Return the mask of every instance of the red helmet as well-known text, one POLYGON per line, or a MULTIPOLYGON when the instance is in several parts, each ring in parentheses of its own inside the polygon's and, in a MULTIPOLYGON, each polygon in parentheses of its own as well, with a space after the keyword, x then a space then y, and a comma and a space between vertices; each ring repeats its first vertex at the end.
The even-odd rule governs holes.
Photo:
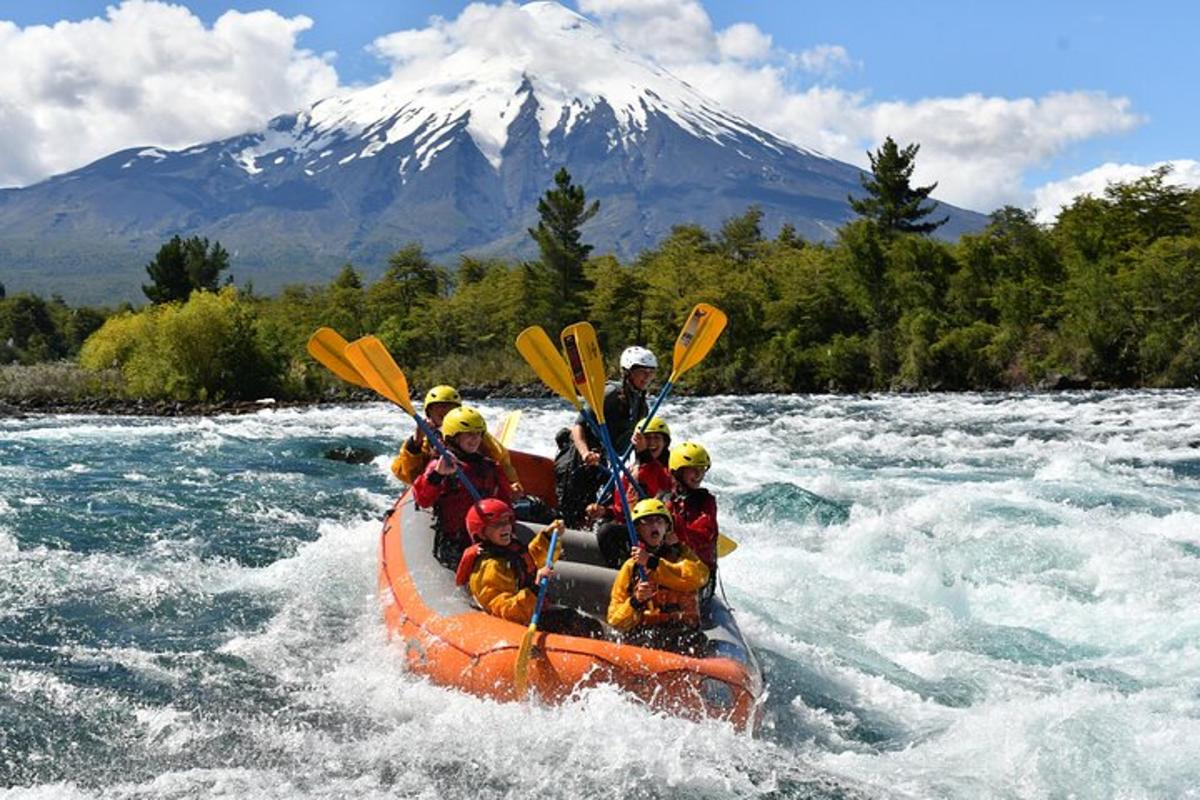
POLYGON ((515 513, 511 506, 503 501, 495 498, 486 498, 473 505, 467 513, 465 521, 467 529, 471 536, 476 539, 480 538, 486 526, 502 521, 515 522, 515 513))

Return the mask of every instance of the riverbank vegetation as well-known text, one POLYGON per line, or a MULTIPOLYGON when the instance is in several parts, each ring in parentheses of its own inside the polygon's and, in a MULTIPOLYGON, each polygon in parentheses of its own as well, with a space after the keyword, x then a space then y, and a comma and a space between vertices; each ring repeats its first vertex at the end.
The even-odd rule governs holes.
MULTIPOLYGON (((769 238, 754 207, 714 231, 686 223, 629 264, 593 252, 580 238, 596 208, 563 170, 539 206, 540 223, 530 231, 542 257, 520 263, 463 256, 452 270, 433 264, 415 242, 393 253, 381 278, 368 284, 350 263, 327 285, 295 285, 270 298, 215 281, 229 259, 218 243, 172 240, 149 267, 148 306, 112 309, 70 308, 60 300, 18 294, 0 298, 0 364, 76 360, 85 377, 69 380, 46 373, 38 380, 62 382, 76 392, 201 401, 262 397, 321 398, 341 390, 335 379, 307 357, 303 344, 315 328, 328 324, 350 339, 372 332, 381 337, 417 386, 442 381, 500 391, 537 382, 513 348, 514 336, 527 325, 540 324, 552 331, 583 316, 595 323, 612 362, 620 348, 638 341, 669 358, 679 326, 694 302, 710 301, 727 311, 731 323, 717 347, 686 381, 697 392, 931 390, 1200 385, 1200 191, 1174 186, 1168 169, 1076 199, 1049 225, 1038 224, 1031 213, 1011 206, 995 211, 987 228, 950 244, 929 236, 938 222, 929 189, 908 185, 916 147, 898 148, 890 140, 876 154, 858 215, 826 243, 805 242, 789 225, 769 238)), ((0 397, 38 381, 12 366, 0 375, 0 397)))

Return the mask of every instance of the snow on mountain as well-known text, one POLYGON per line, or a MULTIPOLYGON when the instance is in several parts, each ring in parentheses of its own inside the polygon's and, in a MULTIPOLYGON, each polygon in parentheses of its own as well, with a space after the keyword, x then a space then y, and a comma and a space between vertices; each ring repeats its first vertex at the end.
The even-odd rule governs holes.
MULTIPOLYGON (((0 190, 0 263, 9 289, 24 287, 91 301, 138 297, 143 265, 166 238, 176 233, 216 238, 232 252, 234 273, 269 291, 286 281, 326 279, 349 259, 370 274, 380 270, 390 251, 418 239, 432 256, 451 260, 463 252, 525 257, 534 251, 525 230, 536 218, 536 201, 562 165, 601 203, 601 212, 584 231, 597 250, 629 257, 660 240, 674 225, 692 222, 711 228, 757 203, 769 232, 788 222, 807 238, 828 239, 852 215, 846 196, 860 191, 860 170, 780 139, 725 110, 700 91, 623 46, 595 24, 554 2, 535 2, 516 8, 525 36, 494 35, 486 50, 466 44, 401 68, 383 82, 322 100, 294 114, 277 117, 261 130, 176 151, 141 146, 113 154, 82 168, 23 189, 0 190)), ((944 206, 951 216, 948 237, 982 226, 981 216, 944 206)))

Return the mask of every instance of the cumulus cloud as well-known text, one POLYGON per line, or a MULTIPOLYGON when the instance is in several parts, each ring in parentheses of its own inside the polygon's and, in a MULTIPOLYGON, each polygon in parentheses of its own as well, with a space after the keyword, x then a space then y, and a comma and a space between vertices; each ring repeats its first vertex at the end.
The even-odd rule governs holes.
POLYGON ((1107 163, 1081 174, 1045 184, 1033 191, 1038 222, 1052 223, 1061 210, 1079 196, 1087 194, 1098 196, 1102 195, 1107 186, 1114 183, 1125 183, 1139 179, 1164 166, 1170 166, 1172 170, 1166 181, 1171 184, 1200 189, 1200 161, 1184 159, 1158 162, 1148 165, 1107 163))
POLYGON ((25 184, 78 167, 116 150, 144 144, 174 148, 244 132, 279 113, 292 111, 336 91, 339 79, 328 59, 298 48, 296 38, 313 24, 307 16, 284 17, 272 11, 226 12, 209 28, 185 7, 151 0, 130 0, 108 8, 105 17, 22 28, 0 20, 0 51, 6 55, 0 77, 0 186, 25 184))
POLYGON ((855 65, 847 50, 842 45, 820 44, 796 54, 793 60, 800 69, 812 74, 826 76, 832 76, 846 69, 855 65))
POLYGON ((797 52, 782 51, 754 26, 741 22, 718 32, 700 3, 662 0, 579 0, 580 10, 593 15, 630 45, 666 64, 671 71, 748 120, 796 144, 867 168, 866 151, 875 149, 889 135, 902 144, 917 141, 921 146, 914 179, 921 183, 939 182, 936 196, 950 203, 987 211, 1008 203, 1026 206, 1034 199, 1023 183, 1027 170, 1044 164, 1073 145, 1094 137, 1129 131, 1143 122, 1126 98, 1085 91, 1051 93, 1040 97, 1006 98, 974 94, 907 101, 875 102, 868 93, 844 90, 828 82, 839 73, 860 66, 842 45, 825 43, 797 52), (662 55, 656 47, 656 32, 663 26, 675 30, 675 44, 662 55), (824 84, 803 85, 803 75, 824 79, 824 84))

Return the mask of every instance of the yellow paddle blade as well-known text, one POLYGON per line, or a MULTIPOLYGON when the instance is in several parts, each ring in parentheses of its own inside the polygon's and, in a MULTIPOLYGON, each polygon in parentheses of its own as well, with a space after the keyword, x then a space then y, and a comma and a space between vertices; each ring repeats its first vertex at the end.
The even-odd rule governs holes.
POLYGON ((514 679, 515 690, 518 695, 523 695, 527 689, 528 679, 528 666, 532 650, 533 640, 536 629, 535 625, 531 623, 523 637, 517 656, 515 664, 514 679))
POLYGON ((718 534, 717 551, 718 558, 722 558, 733 552, 738 546, 736 542, 722 534, 718 534))
POLYGON ((727 317, 720 309, 705 303, 699 303, 692 310, 675 343, 673 355, 673 369, 670 378, 672 382, 701 361, 711 349, 727 325, 727 317))
POLYGON ((563 348, 575 387, 586 400, 598 424, 604 425, 604 395, 606 378, 602 356, 593 326, 588 322, 579 322, 570 325, 562 331, 561 337, 563 348))
POLYGON ((313 333, 307 343, 307 351, 316 360, 344 381, 369 389, 367 382, 349 361, 345 357, 344 352, 347 342, 340 334, 328 327, 322 327, 313 333))
POLYGON ((411 416, 417 416, 410 398, 407 379, 390 355, 382 341, 373 336, 365 336, 346 346, 345 356, 364 378, 373 390, 400 406, 411 416))
POLYGON ((507 448, 515 436, 516 430, 522 415, 522 410, 514 410, 505 417, 496 436, 501 445, 507 448))
POLYGON ((578 409, 580 405, 569 368, 562 355, 543 328, 539 326, 531 326, 520 333, 516 339, 516 345, 519 352, 542 381, 553 391, 571 402, 578 409))

